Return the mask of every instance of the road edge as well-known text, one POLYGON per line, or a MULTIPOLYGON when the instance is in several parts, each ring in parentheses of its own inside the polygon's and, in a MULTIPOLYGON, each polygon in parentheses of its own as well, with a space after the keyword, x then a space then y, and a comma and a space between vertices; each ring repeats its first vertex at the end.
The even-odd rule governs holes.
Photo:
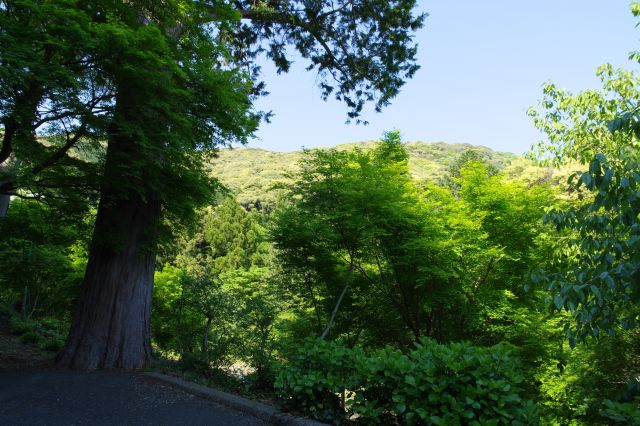
POLYGON ((183 379, 155 372, 145 372, 144 375, 148 377, 171 385, 179 388, 189 393, 199 396, 252 415, 260 419, 276 425, 291 426, 326 426, 326 424, 311 419, 298 417, 292 415, 272 406, 258 402, 236 395, 211 388, 187 381, 183 379))

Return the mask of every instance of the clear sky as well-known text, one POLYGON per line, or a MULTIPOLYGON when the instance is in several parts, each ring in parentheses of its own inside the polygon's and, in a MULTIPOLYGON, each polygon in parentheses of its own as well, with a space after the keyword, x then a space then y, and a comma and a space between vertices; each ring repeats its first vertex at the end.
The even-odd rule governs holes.
POLYGON ((271 94, 259 101, 257 107, 276 113, 271 124, 264 123, 249 146, 281 151, 336 145, 340 143, 378 139, 384 130, 400 129, 406 141, 436 141, 469 143, 521 154, 542 137, 530 123, 525 111, 541 98, 541 85, 548 80, 573 91, 599 87, 595 72, 598 65, 609 61, 617 67, 637 69, 638 65, 627 60, 629 51, 640 50, 640 30, 629 10, 629 1, 619 0, 419 0, 419 10, 430 14, 416 38, 419 45, 418 62, 422 67, 387 108, 380 113, 369 110, 363 117, 371 123, 367 126, 345 124, 346 108, 336 101, 323 102, 315 83, 315 75, 304 71, 302 61, 287 74, 276 76, 271 67, 265 66, 265 79, 271 94))

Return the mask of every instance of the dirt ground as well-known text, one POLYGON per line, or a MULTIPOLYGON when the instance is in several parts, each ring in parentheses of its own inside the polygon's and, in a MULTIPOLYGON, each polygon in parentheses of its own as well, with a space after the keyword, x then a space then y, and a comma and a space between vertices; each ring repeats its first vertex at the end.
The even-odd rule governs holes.
POLYGON ((38 346, 34 345, 21 343, 18 338, 10 333, 9 325, 7 319, 0 319, 0 370, 35 369, 52 368, 55 355, 53 352, 41 350, 38 346))

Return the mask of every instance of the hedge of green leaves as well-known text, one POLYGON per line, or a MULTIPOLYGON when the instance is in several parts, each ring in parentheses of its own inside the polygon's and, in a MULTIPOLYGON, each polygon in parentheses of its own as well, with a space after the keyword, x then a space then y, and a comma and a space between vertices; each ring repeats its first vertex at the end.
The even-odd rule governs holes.
POLYGON ((436 425, 475 424, 537 424, 537 410, 533 403, 524 399, 519 385, 523 379, 517 361, 506 346, 498 345, 488 348, 475 347, 467 343, 438 344, 428 339, 422 339, 411 352, 405 353, 388 347, 366 355, 361 349, 348 349, 334 342, 308 340, 290 358, 288 364, 281 366, 275 385, 277 390, 289 408, 303 411, 318 419, 339 423, 350 420, 366 423, 432 424, 436 425))

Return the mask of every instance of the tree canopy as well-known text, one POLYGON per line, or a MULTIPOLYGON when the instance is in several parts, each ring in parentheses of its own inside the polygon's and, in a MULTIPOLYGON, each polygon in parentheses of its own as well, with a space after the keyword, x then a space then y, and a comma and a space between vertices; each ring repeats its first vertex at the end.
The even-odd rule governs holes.
POLYGON ((566 328, 570 339, 613 333, 620 327, 631 328, 637 326, 640 298, 637 287, 640 264, 639 252, 638 215, 640 211, 638 188, 640 184, 639 141, 634 129, 621 123, 634 109, 640 99, 638 76, 629 71, 613 69, 612 65, 604 65, 597 70, 603 85, 603 90, 590 90, 574 95, 551 84, 545 87, 542 112, 530 111, 535 124, 548 135, 549 141, 540 143, 534 152, 545 162, 560 165, 572 160, 581 170, 571 176, 569 183, 584 201, 564 208, 549 209, 545 218, 562 233, 564 243, 557 252, 557 266, 554 271, 533 277, 547 283, 551 292, 551 306, 558 310, 568 310, 576 321, 566 328))

